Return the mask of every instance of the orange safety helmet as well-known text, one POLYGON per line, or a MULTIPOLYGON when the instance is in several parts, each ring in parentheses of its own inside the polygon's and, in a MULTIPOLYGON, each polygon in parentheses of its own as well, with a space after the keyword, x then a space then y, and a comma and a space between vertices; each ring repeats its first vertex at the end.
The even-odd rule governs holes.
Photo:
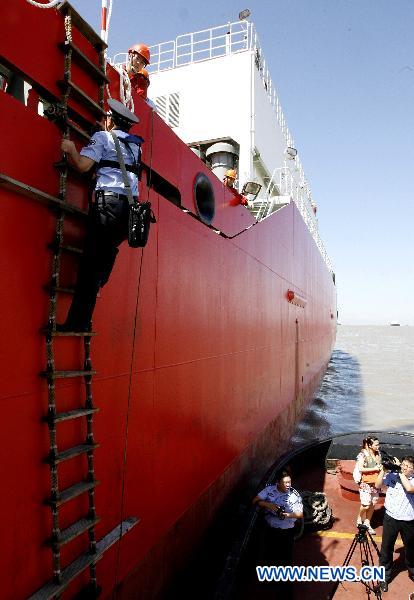
POLYGON ((225 172, 225 177, 236 180, 235 179, 237 178, 237 173, 234 169, 230 169, 225 172))
POLYGON ((148 47, 144 44, 135 44, 128 49, 128 54, 135 53, 139 54, 145 61, 146 64, 150 64, 150 51, 148 47))
POLYGON ((138 71, 137 75, 139 75, 146 79, 149 85, 149 76, 148 71, 144 68, 138 71))

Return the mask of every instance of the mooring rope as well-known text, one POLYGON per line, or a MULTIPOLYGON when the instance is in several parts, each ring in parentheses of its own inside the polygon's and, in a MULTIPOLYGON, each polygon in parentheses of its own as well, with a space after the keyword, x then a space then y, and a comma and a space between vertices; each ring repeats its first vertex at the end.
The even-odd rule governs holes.
MULTIPOLYGON (((141 255, 136 301, 131 356, 129 378, 128 397, 126 423, 124 451, 123 462, 122 484, 121 495, 121 522, 120 533, 118 543, 115 574, 114 597, 117 598, 117 588, 120 563, 120 549, 123 532, 124 509, 125 497, 125 481, 127 473, 127 453, 129 429, 129 421, 131 404, 132 388, 133 359, 134 357, 137 323, 141 278, 144 249, 143 247, 141 255)), ((154 111, 152 111, 151 120, 151 142, 150 149, 149 172, 147 183, 147 202, 149 199, 150 190, 151 184, 151 180, 153 149, 154 115, 154 111)), ((158 262, 158 249, 157 251, 157 264, 158 262)))
POLYGON ((28 3, 38 8, 44 9, 56 7, 55 6, 62 3, 62 0, 51 0, 47 3, 44 3, 38 2, 34 0, 26 0, 28 3))

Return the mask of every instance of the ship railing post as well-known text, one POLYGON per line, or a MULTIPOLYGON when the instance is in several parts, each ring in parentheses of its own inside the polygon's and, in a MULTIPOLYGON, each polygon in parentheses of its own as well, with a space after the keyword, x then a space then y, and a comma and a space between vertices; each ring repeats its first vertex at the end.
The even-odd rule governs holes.
POLYGON ((229 29, 225 36, 225 54, 227 55, 231 54, 231 34, 232 36, 231 29, 231 25, 229 22, 229 29))

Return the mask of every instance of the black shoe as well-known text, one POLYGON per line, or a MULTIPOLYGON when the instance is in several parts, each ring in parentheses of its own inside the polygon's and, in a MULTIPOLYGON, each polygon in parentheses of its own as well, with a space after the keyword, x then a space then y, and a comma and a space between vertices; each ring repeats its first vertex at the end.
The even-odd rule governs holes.
POLYGON ((382 592, 387 592, 388 590, 388 583, 386 581, 382 581, 379 583, 379 587, 382 592))

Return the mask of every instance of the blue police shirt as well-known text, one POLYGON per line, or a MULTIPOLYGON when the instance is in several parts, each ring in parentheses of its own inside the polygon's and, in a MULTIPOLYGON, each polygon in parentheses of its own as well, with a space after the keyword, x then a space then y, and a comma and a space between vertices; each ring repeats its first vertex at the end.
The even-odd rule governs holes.
MULTIPOLYGON (((91 159, 97 163, 103 160, 109 160, 118 162, 117 154, 114 142, 110 133, 105 131, 99 131, 92 136, 89 145, 85 146, 80 152, 81 155, 91 159)), ((126 194, 124 180, 121 170, 113 167, 102 167, 97 169, 97 177, 96 190, 104 190, 122 194, 126 194)), ((121 142, 120 145, 122 154, 126 165, 133 165, 140 157, 140 149, 138 145, 133 143, 129 144, 130 151, 126 145, 121 142)), ((138 177, 133 173, 127 171, 127 174, 133 195, 138 197, 138 177)), ((117 137, 124 138, 130 134, 120 130, 113 130, 117 137)))
MULTIPOLYGON (((286 492, 280 492, 276 485, 269 485, 258 494, 259 499, 281 506, 285 512, 289 513, 296 512, 303 512, 303 506, 301 497, 295 490, 291 489, 286 492)), ((295 523, 296 519, 292 518, 279 519, 274 513, 266 509, 265 519, 269 526, 273 528, 288 529, 293 528, 295 523)))
MULTIPOLYGON (((385 475, 383 481, 383 485, 387 486, 385 501, 385 505, 386 513, 391 517, 397 520, 409 521, 414 520, 414 493, 410 493, 406 491, 402 484, 398 473, 389 472, 385 475)), ((408 478, 411 485, 414 485, 414 476, 408 478)))

